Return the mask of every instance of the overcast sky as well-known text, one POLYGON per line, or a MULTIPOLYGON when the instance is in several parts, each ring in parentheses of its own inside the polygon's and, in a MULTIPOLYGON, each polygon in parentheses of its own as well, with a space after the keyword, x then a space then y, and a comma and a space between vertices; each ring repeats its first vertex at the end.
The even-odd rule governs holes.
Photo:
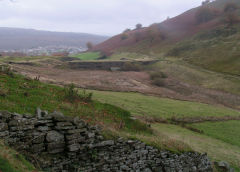
POLYGON ((138 23, 142 23, 144 27, 153 23, 160 22, 168 17, 173 17, 191 8, 199 6, 203 0, 0 0, 0 27, 9 27, 30 28, 53 31, 76 32, 91 33, 105 35, 113 35, 121 32, 127 28, 133 28, 138 23))

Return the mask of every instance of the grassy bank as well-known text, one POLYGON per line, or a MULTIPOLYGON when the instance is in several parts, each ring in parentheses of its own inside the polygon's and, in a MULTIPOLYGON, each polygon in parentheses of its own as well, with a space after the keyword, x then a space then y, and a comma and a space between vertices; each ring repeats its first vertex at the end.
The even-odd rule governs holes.
POLYGON ((98 100, 102 102, 111 104, 119 106, 132 112, 132 114, 137 115, 159 117, 164 118, 179 117, 177 118, 184 117, 190 117, 213 116, 224 116, 228 115, 233 116, 240 115, 240 112, 228 108, 222 107, 216 107, 211 105, 193 102, 183 101, 174 100, 165 98, 161 98, 150 96, 143 95, 138 93, 125 93, 119 92, 97 91, 93 91, 94 97, 98 100))
POLYGON ((8 147, 9 146, 4 145, 2 141, 0 141, 0 171, 5 172, 31 172, 35 170, 35 169, 32 164, 31 164, 21 155, 17 152, 8 147))

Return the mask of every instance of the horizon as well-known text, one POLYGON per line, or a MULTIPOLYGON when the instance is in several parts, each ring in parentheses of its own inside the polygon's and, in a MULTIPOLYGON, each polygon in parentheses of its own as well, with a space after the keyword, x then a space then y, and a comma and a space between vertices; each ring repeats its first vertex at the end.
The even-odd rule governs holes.
POLYGON ((169 1, 167 2, 163 1, 145 0, 134 0, 130 2, 126 0, 119 2, 115 0, 114 1, 106 0, 98 0, 93 3, 89 2, 72 0, 64 0, 60 3, 56 0, 50 0, 47 4, 43 1, 18 0, 13 1, 7 0, 0 0, 0 9, 3 15, 0 18, 0 27, 41 30, 42 31, 63 32, 84 33, 107 36, 112 36, 120 33, 127 28, 133 29, 137 23, 141 23, 145 27, 146 27, 154 23, 159 23, 163 21, 168 17, 172 18, 186 11, 201 5, 201 0, 194 1, 188 0, 169 1))

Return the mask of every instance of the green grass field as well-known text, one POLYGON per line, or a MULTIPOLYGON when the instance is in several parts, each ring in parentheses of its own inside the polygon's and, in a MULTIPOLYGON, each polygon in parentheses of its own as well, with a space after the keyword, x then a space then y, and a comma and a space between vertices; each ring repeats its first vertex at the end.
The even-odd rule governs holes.
MULTIPOLYGON (((165 124, 156 124, 152 126, 154 127, 153 128, 161 133, 161 135, 166 135, 171 139, 176 140, 185 144, 190 145, 191 148, 196 151, 204 153, 207 153, 213 161, 222 161, 222 160, 230 163, 236 170, 238 172, 240 171, 240 147, 231 144, 218 139, 213 138, 215 137, 210 137, 206 135, 197 133, 181 127, 180 126, 165 124)), ((228 128, 227 131, 229 131, 228 128)))
POLYGON ((174 100, 165 98, 161 98, 150 96, 143 95, 138 93, 125 93, 119 92, 97 91, 92 91, 95 99, 105 103, 116 105, 128 110, 135 115, 141 115, 157 117, 166 118, 170 118, 174 116, 177 117, 188 117, 211 116, 224 116, 229 115, 231 116, 240 115, 240 112, 232 109, 221 107, 217 107, 210 105, 200 103, 174 100))
MULTIPOLYGON (((230 163, 239 171, 240 161, 239 163, 240 155, 240 147, 235 144, 239 144, 239 135, 238 137, 240 122, 238 121, 231 121, 215 126, 216 123, 210 123, 194 124, 193 127, 206 130, 206 134, 200 134, 181 127, 176 125, 164 124, 153 124, 152 127, 156 133, 156 138, 150 137, 141 137, 143 141, 154 143, 162 148, 167 147, 173 147, 182 150, 190 149, 204 153, 207 152, 212 159, 218 161, 224 160, 230 163), (231 141, 233 142, 225 141, 232 138, 237 137, 231 141), (222 139, 217 138, 218 135, 222 139), (183 148, 180 148, 182 144, 183 148)), ((107 91, 93 91, 95 99, 105 103, 116 105, 128 110, 135 115, 141 115, 165 118, 169 118, 173 116, 180 117, 214 116, 239 115, 240 112, 228 108, 218 107, 201 103, 182 101, 160 98, 134 93, 109 92, 107 91)))
POLYGON ((218 139, 230 144, 238 146, 240 149, 240 121, 227 121, 223 122, 207 122, 196 124, 192 124, 191 126, 195 128, 197 128, 203 131, 205 135, 218 139))
POLYGON ((101 57, 101 53, 99 52, 85 52, 87 53, 82 53, 72 56, 75 57, 81 60, 96 60, 101 57))

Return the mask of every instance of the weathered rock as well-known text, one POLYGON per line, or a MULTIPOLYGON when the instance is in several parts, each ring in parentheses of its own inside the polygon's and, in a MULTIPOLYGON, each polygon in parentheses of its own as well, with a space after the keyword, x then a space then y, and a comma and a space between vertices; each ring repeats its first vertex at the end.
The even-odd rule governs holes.
POLYGON ((49 133, 48 131, 46 138, 47 142, 64 142, 64 135, 56 131, 50 131, 49 133))
POLYGON ((83 138, 82 137, 80 133, 76 133, 71 135, 66 135, 65 138, 66 136, 66 140, 69 140, 67 141, 72 140, 79 138, 83 138))
POLYGON ((95 147, 101 147, 110 146, 114 145, 114 141, 112 140, 108 140, 110 141, 103 141, 95 145, 95 147))
POLYGON ((4 131, 0 132, 0 137, 4 137, 9 135, 9 131, 4 131))
POLYGON ((6 111, 0 111, 0 119, 5 121, 11 118, 12 116, 12 114, 10 112, 6 111))
POLYGON ((52 143, 48 143, 47 148, 47 149, 50 154, 54 154, 64 152, 65 147, 65 143, 63 142, 59 142, 55 143, 56 142, 52 143))
POLYGON ((87 129, 85 128, 81 128, 83 129, 79 129, 67 130, 67 133, 70 134, 83 133, 87 131, 87 129))
POLYGON ((0 123, 0 132, 8 130, 8 126, 7 123, 0 123))
POLYGON ((34 144, 31 148, 32 153, 42 153, 40 152, 45 151, 45 146, 42 142, 42 144, 34 144))
POLYGON ((71 124, 73 123, 67 122, 59 122, 57 123, 55 128, 58 130, 72 130, 76 128, 76 127, 71 124))
POLYGON ((219 163, 218 161, 218 167, 219 167, 228 171, 229 169, 230 171, 230 167, 229 163, 228 163, 224 161, 220 161, 219 163))
POLYGON ((47 126, 38 126, 37 130, 39 131, 46 132, 51 130, 51 128, 47 126))
POLYGON ((36 144, 44 143, 45 139, 45 134, 40 132, 34 132, 32 135, 33 138, 32 141, 35 145, 36 144))
POLYGON ((75 152, 79 150, 80 148, 80 144, 71 144, 73 145, 68 145, 68 150, 71 152, 75 152))

